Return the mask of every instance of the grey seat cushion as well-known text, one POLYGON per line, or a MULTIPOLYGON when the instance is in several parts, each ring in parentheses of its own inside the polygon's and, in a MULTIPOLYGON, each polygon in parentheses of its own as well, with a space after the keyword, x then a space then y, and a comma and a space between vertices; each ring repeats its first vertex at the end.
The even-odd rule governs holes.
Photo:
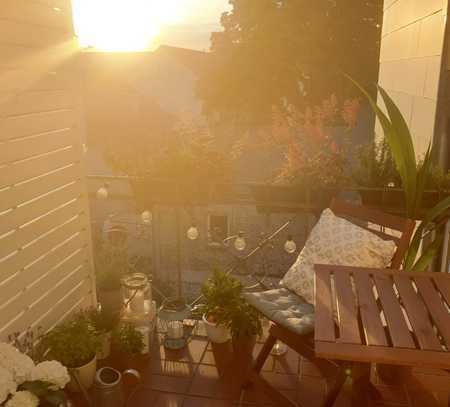
POLYGON ((314 306, 305 301, 304 299, 286 288, 281 288, 260 292, 255 292, 245 293, 244 296, 251 305, 257 309, 269 319, 290 330, 297 334, 304 335, 313 332, 314 328, 314 306))

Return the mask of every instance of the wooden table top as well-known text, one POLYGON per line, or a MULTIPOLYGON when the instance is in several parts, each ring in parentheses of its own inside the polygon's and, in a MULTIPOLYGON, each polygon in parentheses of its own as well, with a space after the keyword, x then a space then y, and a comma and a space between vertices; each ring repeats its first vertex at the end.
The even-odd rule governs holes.
POLYGON ((315 349, 317 357, 357 362, 368 362, 450 369, 450 275, 442 273, 416 273, 394 270, 321 265, 316 265, 315 349))

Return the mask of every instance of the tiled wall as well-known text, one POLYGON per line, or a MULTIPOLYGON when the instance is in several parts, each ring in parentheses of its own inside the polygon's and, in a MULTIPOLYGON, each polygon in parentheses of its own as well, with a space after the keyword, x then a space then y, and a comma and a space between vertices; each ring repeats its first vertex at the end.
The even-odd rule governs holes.
POLYGON ((380 61, 380 85, 386 89, 400 107, 410 127, 415 140, 416 151, 419 156, 425 152, 428 144, 433 138, 443 51, 448 0, 385 0, 382 39, 380 61))

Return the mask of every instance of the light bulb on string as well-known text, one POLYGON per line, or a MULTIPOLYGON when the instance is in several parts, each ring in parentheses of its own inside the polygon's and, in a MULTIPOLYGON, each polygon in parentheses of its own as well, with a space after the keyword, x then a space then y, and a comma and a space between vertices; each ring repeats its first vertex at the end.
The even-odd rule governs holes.
POLYGON ((197 240, 199 236, 199 231, 195 224, 193 225, 187 230, 186 235, 189 240, 197 240))
POLYGON ((245 250, 246 246, 246 242, 244 237, 243 236, 243 232, 239 232, 237 237, 234 242, 234 246, 236 250, 241 251, 245 250))
POLYGON ((146 210, 141 214, 141 219, 144 224, 151 224, 152 220, 152 213, 150 211, 146 210))
POLYGON ((96 193, 97 200, 98 199, 104 200, 108 198, 109 192, 108 188, 108 184, 105 184, 99 188, 96 193))
POLYGON ((295 252, 297 248, 295 241, 293 239, 292 235, 289 235, 284 245, 284 248, 287 253, 291 254, 295 252))

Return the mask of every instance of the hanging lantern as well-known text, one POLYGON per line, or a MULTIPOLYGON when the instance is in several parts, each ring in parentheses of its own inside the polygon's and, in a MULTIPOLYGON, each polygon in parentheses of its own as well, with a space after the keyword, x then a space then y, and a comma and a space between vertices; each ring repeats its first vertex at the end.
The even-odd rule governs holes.
POLYGON ((147 276, 142 273, 134 273, 124 277, 122 280, 122 285, 123 301, 125 308, 125 313, 130 317, 140 317, 151 312, 152 298, 150 284, 147 276))
POLYGON ((186 235, 189 240, 197 240, 199 236, 199 232, 198 228, 194 225, 192 225, 187 231, 186 235))
POLYGON ((289 235, 284 245, 284 248, 287 253, 291 254, 295 252, 297 248, 295 241, 293 239, 292 235, 289 235))
POLYGON ((237 238, 235 239, 234 246, 236 250, 241 251, 245 250, 246 246, 246 242, 243 236, 243 232, 239 232, 237 238))
POLYGON ((146 210, 141 214, 141 219, 144 224, 151 224, 152 220, 152 213, 150 211, 146 210))
POLYGON ((108 185, 106 184, 105 184, 99 188, 96 193, 96 195, 97 199, 104 200, 108 198, 109 193, 108 189, 108 185))
POLYGON ((188 336, 184 326, 184 320, 189 319, 191 315, 191 310, 190 306, 186 304, 184 300, 180 299, 175 299, 166 299, 159 310, 158 315, 162 332, 165 334, 164 339, 164 346, 168 349, 176 350, 184 348, 187 344, 188 336))

